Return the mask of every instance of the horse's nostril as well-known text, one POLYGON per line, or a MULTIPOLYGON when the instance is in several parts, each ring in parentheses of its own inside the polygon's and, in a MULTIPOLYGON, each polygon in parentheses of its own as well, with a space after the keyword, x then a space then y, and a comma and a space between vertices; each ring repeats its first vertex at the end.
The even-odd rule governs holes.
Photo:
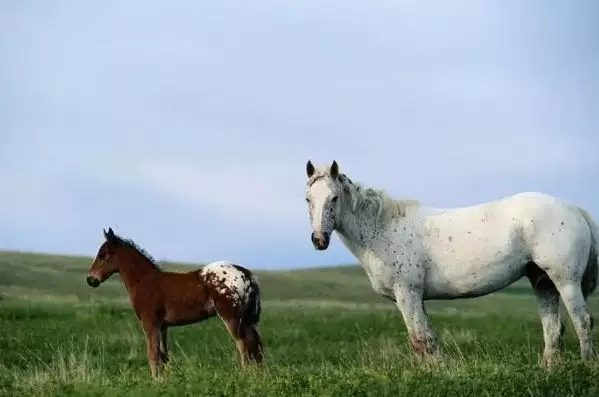
POLYGON ((311 237, 314 247, 320 250, 326 249, 328 247, 330 235, 329 233, 324 232, 318 235, 314 233, 313 232, 311 237))

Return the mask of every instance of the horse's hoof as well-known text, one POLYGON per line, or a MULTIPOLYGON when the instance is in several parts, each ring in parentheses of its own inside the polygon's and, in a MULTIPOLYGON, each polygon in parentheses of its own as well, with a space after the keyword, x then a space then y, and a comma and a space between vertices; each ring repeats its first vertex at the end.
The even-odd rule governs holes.
POLYGON ((540 366, 545 369, 549 370, 553 368, 555 365, 557 361, 557 358, 553 356, 549 357, 547 357, 543 356, 540 362, 540 366))

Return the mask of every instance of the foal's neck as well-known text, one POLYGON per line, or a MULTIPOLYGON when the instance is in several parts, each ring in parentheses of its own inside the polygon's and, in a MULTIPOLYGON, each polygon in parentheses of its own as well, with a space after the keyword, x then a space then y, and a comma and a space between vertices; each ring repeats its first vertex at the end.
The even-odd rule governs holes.
POLYGON ((135 288, 141 280, 150 274, 158 272, 157 268, 145 258, 138 254, 130 254, 127 258, 121 261, 119 268, 120 277, 128 292, 131 293, 133 288, 135 288))

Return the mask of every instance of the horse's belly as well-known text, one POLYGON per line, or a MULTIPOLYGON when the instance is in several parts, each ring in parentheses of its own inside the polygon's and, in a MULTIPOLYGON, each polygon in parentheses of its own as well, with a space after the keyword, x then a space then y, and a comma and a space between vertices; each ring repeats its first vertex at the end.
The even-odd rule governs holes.
POLYGON ((447 267, 438 267, 435 269, 429 269, 425 281, 425 291, 424 295, 425 299, 453 299, 483 296, 506 287, 524 276, 527 262, 523 261, 520 265, 510 265, 503 263, 498 263, 466 269, 462 268, 458 265, 447 267))
MULTIPOLYGON (((523 239, 520 228, 509 222, 498 222, 495 216, 487 215, 486 221, 475 227, 468 227, 445 222, 436 234, 427 234, 426 245, 426 255, 425 296, 430 299, 447 299, 482 296, 504 288, 524 276, 526 265, 530 259, 529 249, 523 239)), ((468 225, 473 222, 464 222, 468 225)))
POLYGON ((171 307, 167 308, 164 319, 164 323, 170 326, 177 326, 190 324, 199 322, 212 317, 217 314, 212 306, 198 304, 195 305, 171 307))
POLYGON ((212 300, 207 297, 202 289, 196 288, 192 282, 191 287, 175 290, 170 290, 170 294, 164 300, 164 305, 163 309, 164 317, 163 321, 169 326, 184 325, 199 322, 211 317, 216 314, 212 300))

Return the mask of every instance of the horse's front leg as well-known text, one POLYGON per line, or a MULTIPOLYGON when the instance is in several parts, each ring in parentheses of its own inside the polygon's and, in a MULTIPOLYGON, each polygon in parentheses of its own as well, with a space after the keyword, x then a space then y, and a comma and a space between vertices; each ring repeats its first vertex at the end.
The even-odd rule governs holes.
POLYGON ((422 289, 410 285, 396 284, 394 291, 397 306, 401 313, 407 328, 410 343, 412 348, 421 358, 430 359, 438 357, 439 353, 439 348, 436 333, 432 326, 430 319, 426 311, 424 306, 422 289))
POLYGON ((161 368, 159 360, 160 330, 160 326, 153 321, 142 321, 142 324, 146 338, 147 352, 147 357, 151 373, 154 378, 160 377, 161 368))

